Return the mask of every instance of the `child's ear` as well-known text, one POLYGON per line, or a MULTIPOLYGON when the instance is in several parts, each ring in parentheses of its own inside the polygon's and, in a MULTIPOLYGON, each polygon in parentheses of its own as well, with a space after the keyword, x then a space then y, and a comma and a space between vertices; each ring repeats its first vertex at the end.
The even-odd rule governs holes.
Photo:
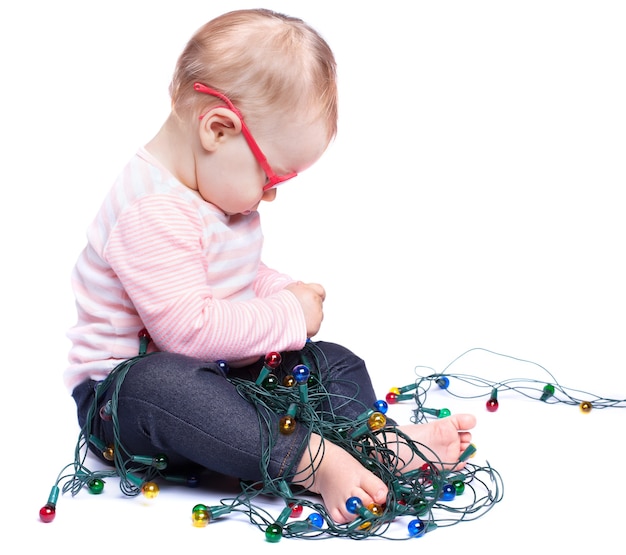
POLYGON ((202 119, 200 123, 199 134, 200 141, 204 149, 209 152, 214 152, 224 141, 241 133, 241 121, 235 113, 226 107, 218 107, 209 111, 202 119))

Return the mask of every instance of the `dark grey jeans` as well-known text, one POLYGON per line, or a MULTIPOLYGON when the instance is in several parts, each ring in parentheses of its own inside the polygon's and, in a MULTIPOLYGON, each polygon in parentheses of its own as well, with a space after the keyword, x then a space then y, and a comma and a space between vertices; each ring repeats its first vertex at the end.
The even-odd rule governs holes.
MULTIPOLYGON (((117 419, 121 443, 130 454, 152 457, 158 454, 167 455, 169 462, 168 469, 183 472, 187 469, 199 467, 240 479, 254 481, 263 480, 262 463, 270 478, 284 477, 289 482, 306 446, 307 428, 298 425, 291 435, 274 434, 269 438, 271 428, 277 431, 280 415, 268 408, 256 406, 242 396, 217 364, 170 353, 154 353, 139 360, 132 366, 119 386, 117 419)), ((310 354, 303 361, 303 354, 307 352, 315 354, 315 369, 329 394, 321 411, 326 419, 353 419, 372 407, 376 400, 369 374, 363 361, 346 348, 336 344, 324 342, 311 342, 305 351, 283 353, 279 380, 297 364, 312 362, 310 354)), ((99 382, 87 381, 77 387, 72 395, 77 403, 79 425, 84 426, 99 382)), ((91 423, 91 432, 107 445, 113 442, 113 422, 99 418, 97 409, 91 423)), ((229 370, 228 377, 254 381, 263 365, 262 359, 249 367, 229 370)), ((101 398, 101 406, 113 395, 114 383, 101 398)))

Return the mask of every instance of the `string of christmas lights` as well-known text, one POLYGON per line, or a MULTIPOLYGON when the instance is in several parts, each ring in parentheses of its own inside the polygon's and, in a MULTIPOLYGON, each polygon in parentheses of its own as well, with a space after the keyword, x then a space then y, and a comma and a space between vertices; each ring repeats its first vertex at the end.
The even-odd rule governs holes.
MULTIPOLYGON (((328 379, 323 384, 319 368, 326 363, 314 343, 307 343, 302 364, 294 366, 281 381, 276 377, 282 362, 280 353, 269 353, 257 380, 230 379, 240 394, 258 409, 260 431, 267 440, 261 460, 262 480, 256 483, 240 482, 241 492, 236 496, 213 505, 198 503, 192 509, 191 521, 194 527, 205 527, 212 521, 232 513, 245 514, 253 525, 264 531, 267 542, 278 542, 282 537, 314 539, 341 537, 360 539, 374 536, 397 540, 419 537, 433 530, 480 518, 503 498, 503 483, 499 474, 488 462, 483 467, 470 462, 476 448, 472 444, 457 461, 441 461, 428 447, 413 440, 386 420, 388 405, 411 399, 417 404, 412 420, 417 423, 450 415, 450 410, 428 408, 428 396, 433 386, 454 397, 469 398, 487 397, 486 406, 491 413, 498 409, 498 392, 513 392, 534 400, 579 406, 584 413, 594 408, 626 408, 626 400, 610 399, 562 386, 549 371, 536 363, 478 348, 466 351, 439 372, 424 366, 415 367, 416 378, 411 384, 390 390, 385 399, 378 401, 353 420, 340 416, 334 408, 353 400, 330 394, 328 379), (304 427, 306 444, 314 432, 324 439, 318 453, 310 453, 312 462, 307 471, 313 477, 324 452, 324 441, 330 441, 342 447, 387 484, 389 493, 385 504, 365 507, 359 498, 346 499, 346 508, 356 516, 354 521, 341 525, 333 522, 322 503, 302 489, 296 491, 283 479, 272 479, 268 472, 268 463, 273 444, 280 434, 292 434, 298 425, 304 427), (544 373, 543 379, 513 378, 496 381, 451 371, 460 360, 476 350, 534 366, 544 373), (255 499, 261 495, 283 499, 285 506, 278 515, 273 515, 255 499), (411 453, 409 460, 399 458, 399 451, 411 453), (277 429, 271 414, 280 416, 277 429)), ((142 456, 129 453, 120 442, 117 418, 117 396, 125 376, 135 362, 145 356, 149 337, 141 333, 139 355, 121 364, 97 387, 94 401, 86 423, 80 432, 73 462, 62 469, 40 514, 41 521, 50 522, 54 519, 59 495, 69 493, 73 496, 85 488, 92 494, 101 494, 106 479, 117 478, 124 495, 154 498, 159 494, 159 482, 183 483, 191 487, 198 485, 199 477, 168 475, 166 457, 162 455, 142 456), (115 439, 112 445, 106 445, 91 433, 94 418, 110 419, 113 424, 115 439), (111 469, 91 471, 85 465, 89 443, 101 450, 112 465, 111 469), (103 394, 112 387, 111 400, 100 409, 103 394)), ((295 469, 286 469, 286 475, 292 475, 295 469)))
POLYGON ((500 406, 499 393, 509 393, 550 404, 563 404, 578 407, 582 413, 589 414, 593 409, 626 408, 626 399, 606 398, 591 392, 563 386, 547 368, 535 362, 477 347, 468 350, 455 358, 439 372, 428 366, 415 366, 416 379, 413 383, 400 387, 392 387, 385 398, 391 405, 406 400, 414 400, 417 406, 412 421, 416 423, 423 423, 433 418, 440 418, 451 414, 446 408, 437 409, 428 407, 427 398, 430 391, 434 386, 453 397, 463 399, 472 399, 487 398, 485 405, 488 412, 496 412, 500 406), (521 378, 517 377, 500 380, 489 380, 475 375, 453 372, 453 367, 473 353, 483 353, 507 361, 512 361, 533 367, 542 374, 542 379, 521 378), (432 373, 422 375, 426 370, 432 373))

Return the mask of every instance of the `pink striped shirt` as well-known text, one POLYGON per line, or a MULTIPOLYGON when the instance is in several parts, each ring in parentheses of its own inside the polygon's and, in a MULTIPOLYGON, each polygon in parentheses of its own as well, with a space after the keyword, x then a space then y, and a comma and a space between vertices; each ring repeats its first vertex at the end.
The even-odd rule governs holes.
POLYGON ((183 185, 144 149, 140 149, 116 181, 87 232, 87 245, 78 258, 72 275, 78 318, 68 334, 72 344, 63 381, 70 390, 87 378, 102 379, 121 361, 138 354, 138 332, 145 327, 152 338, 151 349, 179 353, 207 360, 227 360, 233 365, 247 363, 271 351, 301 349, 306 341, 306 327, 303 312, 295 296, 283 288, 294 280, 268 268, 260 261, 263 239, 259 214, 228 216, 202 199, 198 193, 183 185))

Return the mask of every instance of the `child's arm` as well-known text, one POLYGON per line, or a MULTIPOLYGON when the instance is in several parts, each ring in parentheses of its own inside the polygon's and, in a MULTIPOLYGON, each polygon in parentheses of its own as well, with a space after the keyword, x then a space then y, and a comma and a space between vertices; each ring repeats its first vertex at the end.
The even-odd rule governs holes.
POLYGON ((259 267, 258 273, 254 283, 254 289, 257 296, 262 297, 266 297, 284 289, 289 285, 297 281, 287 275, 270 268, 263 263, 261 263, 259 267))
POLYGON ((259 356, 274 350, 291 350, 303 348, 307 336, 307 322, 301 302, 295 294, 283 288, 263 298, 254 297, 252 289, 247 295, 235 296, 236 300, 223 299, 223 290, 245 288, 245 280, 254 281, 254 276, 242 276, 235 270, 225 271, 226 277, 214 277, 221 290, 217 291, 208 276, 221 271, 238 258, 227 249, 209 260, 202 244, 203 228, 193 207, 170 198, 160 200, 153 197, 134 205, 123 214, 110 236, 105 252, 106 259, 116 273, 139 316, 159 349, 201 358, 235 361, 259 356))
POLYGON ((326 294, 324 288, 320 284, 312 283, 306 284, 300 281, 295 281, 287 275, 278 272, 269 268, 261 263, 255 286, 255 290, 258 296, 268 296, 285 289, 293 293, 298 300, 303 310, 305 318, 307 331, 307 337, 312 337, 317 334, 320 328, 323 317, 323 311, 322 307, 326 294))

